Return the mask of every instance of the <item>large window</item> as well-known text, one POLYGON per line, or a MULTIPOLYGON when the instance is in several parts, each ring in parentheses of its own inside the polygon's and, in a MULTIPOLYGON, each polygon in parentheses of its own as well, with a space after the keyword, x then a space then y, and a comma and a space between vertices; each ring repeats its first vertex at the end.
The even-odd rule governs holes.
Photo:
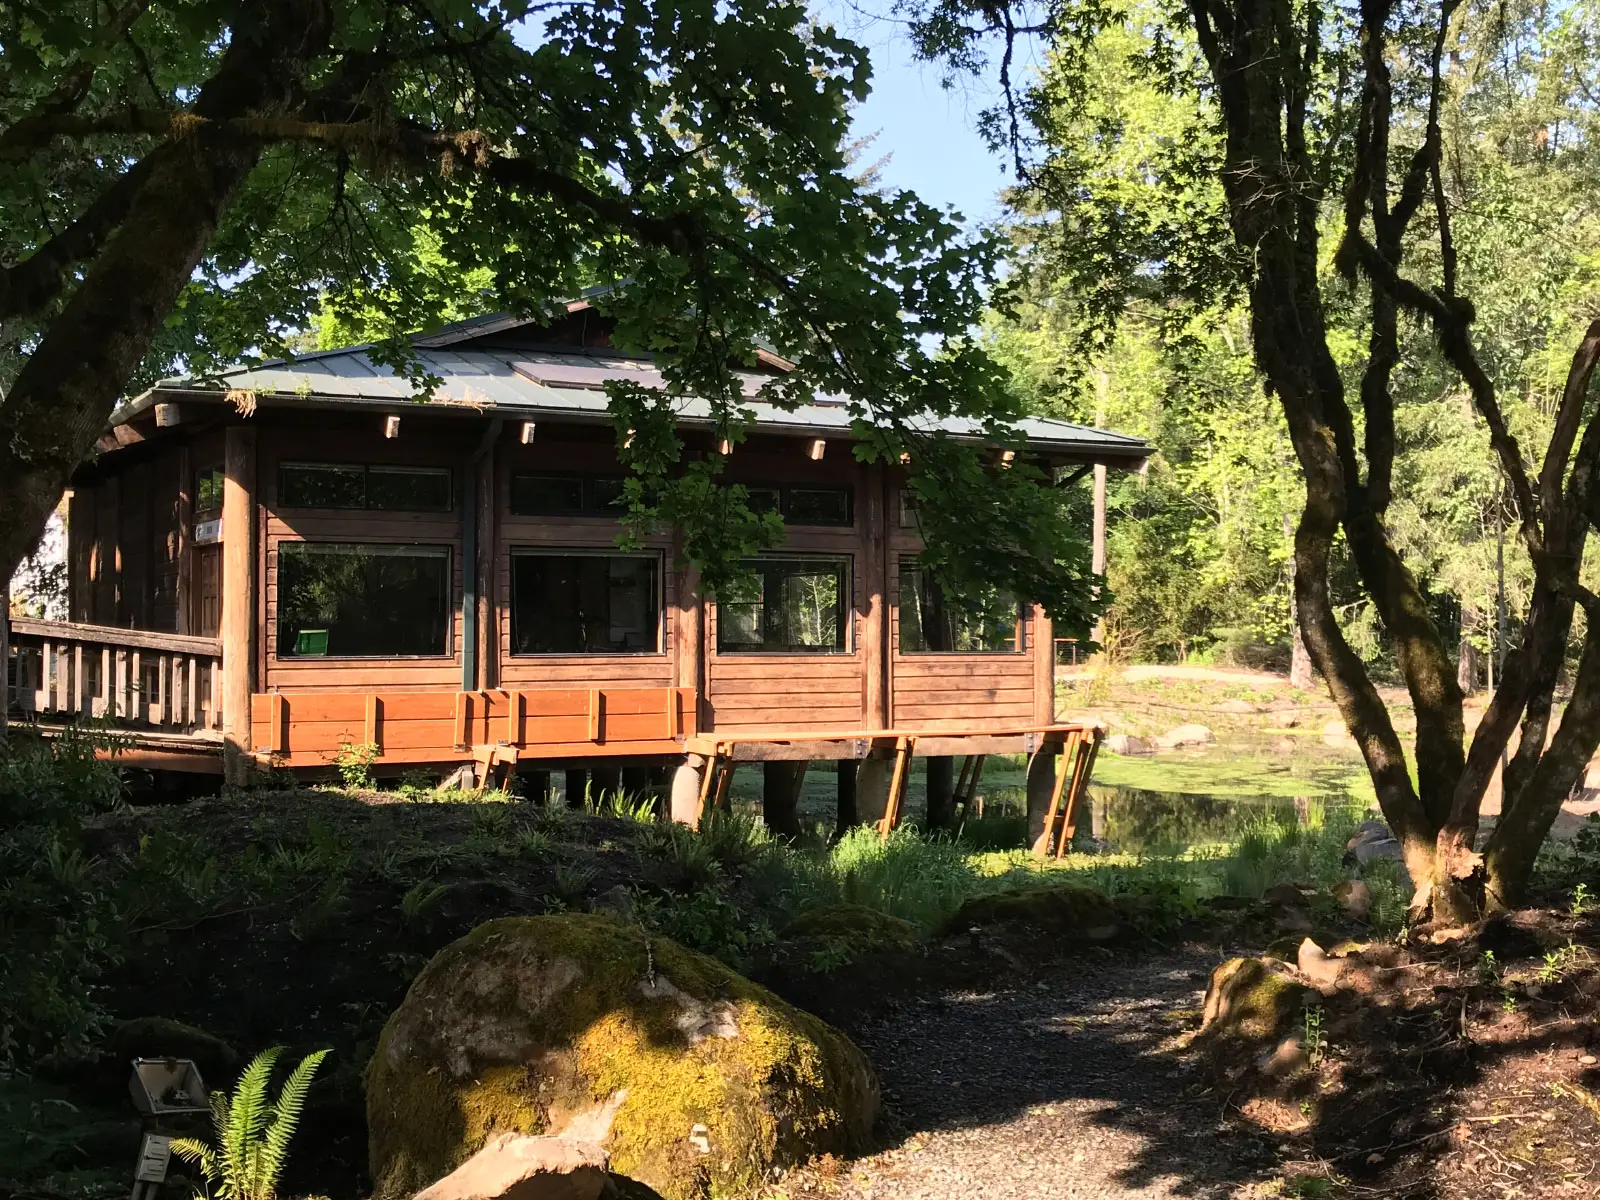
POLYGON ((801 526, 851 526, 853 522, 853 490, 847 487, 796 485, 761 485, 747 484, 751 509, 758 512, 776 511, 786 524, 801 526))
POLYGON ((430 546, 280 542, 278 546, 277 603, 277 651, 279 657, 376 657, 439 656, 449 655, 451 562, 449 548, 430 546))
POLYGON ((513 654, 655 653, 659 651, 659 557, 566 553, 515 550, 512 554, 511 638, 513 654))
POLYGON ((849 575, 848 560, 841 558, 772 558, 746 561, 749 574, 718 602, 718 650, 722 652, 771 651, 841 653, 846 650, 849 575))
POLYGON ((512 514, 535 516, 619 516, 622 512, 623 479, 617 478, 556 473, 516 472, 511 478, 510 505, 512 514))
POLYGON ((934 575, 918 566, 914 559, 900 560, 899 611, 899 647, 902 652, 1007 652, 1021 650, 1019 606, 1014 598, 997 588, 988 589, 975 605, 960 606, 948 600, 934 575))
POLYGON ((279 472, 279 504, 284 507, 397 511, 449 511, 453 508, 450 470, 443 468, 324 463, 282 463, 279 472))

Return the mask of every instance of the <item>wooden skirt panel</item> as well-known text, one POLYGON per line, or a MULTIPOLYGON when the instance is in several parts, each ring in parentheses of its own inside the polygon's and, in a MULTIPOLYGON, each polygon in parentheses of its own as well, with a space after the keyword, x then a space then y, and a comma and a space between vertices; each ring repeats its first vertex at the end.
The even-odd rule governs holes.
POLYGON ((485 746, 508 746, 529 757, 654 754, 681 751, 683 738, 697 732, 694 696, 691 689, 594 687, 476 692, 396 692, 300 694, 258 694, 252 697, 252 744, 260 759, 289 767, 326 765, 353 748, 372 747, 373 762, 461 761, 485 746))

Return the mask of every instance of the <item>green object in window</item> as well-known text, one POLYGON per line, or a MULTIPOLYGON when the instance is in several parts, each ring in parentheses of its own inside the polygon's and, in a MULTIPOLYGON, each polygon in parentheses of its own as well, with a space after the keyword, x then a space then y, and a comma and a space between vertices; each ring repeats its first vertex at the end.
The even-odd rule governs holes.
POLYGON ((329 631, 325 629, 302 629, 297 634, 294 653, 298 656, 326 656, 328 652, 329 631))

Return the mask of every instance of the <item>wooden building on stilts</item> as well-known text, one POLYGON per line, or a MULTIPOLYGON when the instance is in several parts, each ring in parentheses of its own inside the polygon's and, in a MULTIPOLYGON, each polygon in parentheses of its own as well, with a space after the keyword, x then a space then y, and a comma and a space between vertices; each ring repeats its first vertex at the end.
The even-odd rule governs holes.
MULTIPOLYGON (((670 770, 670 814, 690 823, 721 798, 737 765, 763 763, 769 822, 789 828, 806 763, 837 762, 842 797, 863 820, 893 825, 913 758, 927 758, 931 805, 975 786, 983 754, 1027 752, 1035 844, 1059 842, 1090 770, 1099 730, 1057 723, 1051 622, 1036 605, 972 617, 949 605, 916 560, 922 543, 898 467, 858 463, 845 407, 820 401, 789 413, 751 400, 757 418, 724 472, 784 520, 786 542, 750 562, 752 584, 735 596, 708 599, 667 531, 626 552, 617 547, 621 477, 604 382, 660 380, 650 360, 613 350, 606 318, 580 302, 554 322, 482 317, 415 340, 422 366, 444 381, 428 403, 361 347, 316 353, 206 381, 165 380, 121 409, 73 484, 68 507, 69 620, 10 622, 9 713, 44 725, 105 716, 128 729, 127 761, 155 769, 241 773, 255 766, 325 774, 342 754, 368 757, 377 775, 470 768, 480 780, 514 771, 527 789, 567 771, 567 788, 634 786, 670 770)), ((1150 450, 1139 438, 1038 418, 1024 423, 1031 456, 1067 476, 1102 465, 1137 470, 1150 450)), ((690 453, 717 453, 703 406, 687 403, 680 427, 690 453)), ((790 364, 766 354, 747 377, 750 392, 790 364)))

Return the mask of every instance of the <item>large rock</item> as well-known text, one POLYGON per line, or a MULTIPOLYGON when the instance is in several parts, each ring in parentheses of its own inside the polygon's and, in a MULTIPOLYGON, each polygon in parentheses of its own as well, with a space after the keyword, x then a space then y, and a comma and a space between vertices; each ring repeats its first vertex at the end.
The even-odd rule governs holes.
POLYGON ((1150 740, 1131 734, 1120 733, 1110 735, 1105 742, 1106 749, 1115 754, 1125 756, 1139 756, 1153 754, 1156 749, 1150 740))
POLYGON ((1202 1033, 1211 1042, 1278 1043, 1297 1028, 1304 1007, 1318 998, 1318 993, 1300 980, 1292 970, 1279 961, 1267 958, 1235 958, 1222 963, 1213 971, 1204 1001, 1202 1033))
POLYGON ((1155 743, 1161 750, 1170 750, 1193 746, 1209 745, 1217 741, 1214 733, 1206 726, 1192 723, 1182 725, 1156 738, 1155 743))
POLYGON ((1360 823, 1347 843, 1343 861, 1345 865, 1357 865, 1364 867, 1376 861, 1403 859, 1403 850, 1386 825, 1382 821, 1370 820, 1360 823))
POLYGON ((1039 887, 1008 889, 974 897, 964 902, 947 924, 949 932, 960 932, 975 927, 999 924, 1027 925, 1069 940, 1107 942, 1119 933, 1121 926, 1117 909, 1104 893, 1088 885, 1069 882, 1039 887))
POLYGON ((490 1139, 482 1148, 445 1177, 416 1195, 415 1200, 599 1200, 607 1185, 607 1154, 598 1144, 560 1136, 533 1136, 504 1132, 490 1139))
POLYGON ((450 1173, 498 1134, 568 1134, 597 1140, 609 1154, 613 1172, 640 1180, 671 1200, 749 1190, 772 1169, 823 1153, 848 1155, 863 1149, 878 1111, 878 1089, 870 1066, 846 1037, 711 959, 606 916, 567 914, 492 920, 441 951, 420 974, 385 1028, 366 1074, 371 1167, 379 1200, 409 1195, 450 1173))

